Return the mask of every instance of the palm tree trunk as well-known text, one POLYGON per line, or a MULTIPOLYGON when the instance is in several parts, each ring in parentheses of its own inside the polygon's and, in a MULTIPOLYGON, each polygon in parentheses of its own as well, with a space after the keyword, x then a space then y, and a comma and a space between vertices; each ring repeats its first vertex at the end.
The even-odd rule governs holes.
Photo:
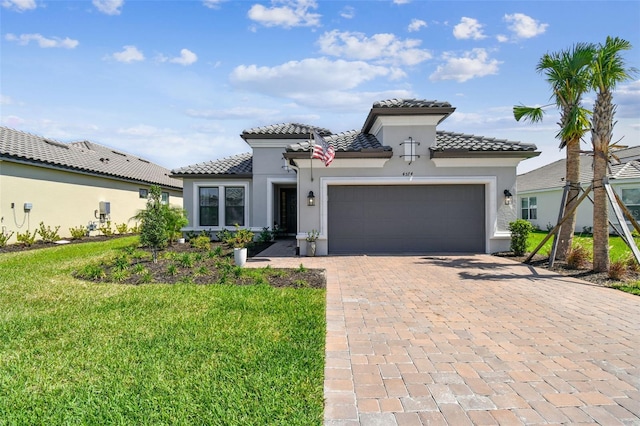
MULTIPOLYGON (((569 211, 575 204, 580 194, 578 185, 580 176, 580 139, 576 138, 566 143, 566 179, 571 185, 569 190, 565 207, 565 211, 569 211)), ((558 260, 565 260, 571 248, 576 223, 577 211, 576 209, 563 224, 558 239, 557 253, 556 256, 558 260)))
POLYGON ((609 233, 607 196, 602 180, 607 176, 608 162, 608 148, 612 131, 612 120, 615 106, 611 102, 612 94, 608 92, 602 92, 597 95, 594 111, 593 119, 592 142, 594 150, 594 195, 593 218, 593 238, 594 250, 593 268, 595 272, 608 272, 610 264, 609 253, 609 233))

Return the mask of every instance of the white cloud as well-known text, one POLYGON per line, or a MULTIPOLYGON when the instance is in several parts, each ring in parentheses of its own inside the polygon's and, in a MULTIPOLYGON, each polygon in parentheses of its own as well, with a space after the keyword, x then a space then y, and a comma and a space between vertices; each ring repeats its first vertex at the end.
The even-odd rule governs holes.
POLYGON ((9 41, 14 41, 21 45, 28 45, 32 41, 36 42, 41 48, 61 48, 72 49, 78 46, 79 42, 76 40, 71 39, 67 37, 63 39, 57 37, 47 38, 39 34, 23 34, 19 36, 9 33, 5 35, 5 39, 9 41))
POLYGON ((0 105, 11 105, 13 102, 12 98, 6 95, 0 95, 0 105))
POLYGON ((450 80, 455 80, 459 82, 464 82, 473 78, 481 77, 489 75, 497 74, 499 65, 501 62, 495 59, 490 59, 487 51, 481 48, 477 48, 466 52, 458 58, 449 52, 442 54, 445 61, 445 65, 440 65, 434 73, 430 75, 429 79, 433 81, 450 80))
POLYGON ((16 11, 21 12, 34 9, 37 7, 35 0, 3 0, 1 4, 3 8, 11 9, 16 11))
POLYGON ((414 32, 418 31, 422 28, 427 27, 427 23, 423 20, 417 19, 412 19, 412 20, 408 27, 408 31, 410 32, 414 32))
POLYGON ((198 58, 196 54, 187 49, 181 49, 180 56, 169 60, 171 63, 175 63, 186 66, 190 65, 196 62, 198 58))
POLYGON ((93 0, 93 5, 101 12, 108 15, 119 15, 124 4, 124 0, 93 0))
POLYGON ((538 21, 528 16, 521 13, 510 14, 506 14, 503 19, 505 22, 509 23, 508 28, 510 30, 514 33, 517 38, 531 38, 543 34, 548 26, 548 24, 542 24, 538 21))
POLYGON ((393 0, 393 3, 396 4, 401 5, 410 3, 411 0, 393 0))
POLYGON ((384 63, 407 65, 415 65, 431 58, 431 53, 418 47, 422 41, 414 39, 399 40, 394 34, 376 34, 369 38, 362 33, 352 32, 341 32, 337 30, 325 33, 319 38, 318 43, 322 52, 329 55, 359 60, 374 60, 384 63))
POLYGON ((275 116, 278 112, 277 110, 251 107, 233 107, 235 108, 224 109, 202 110, 198 110, 190 109, 185 112, 189 117, 217 120, 226 120, 247 119, 256 120, 257 117, 261 117, 260 121, 264 121, 264 117, 270 117, 275 116))
POLYGON ((472 39, 477 40, 482 39, 486 37, 483 33, 482 29, 483 25, 479 23, 479 21, 473 18, 462 17, 460 23, 454 26, 453 35, 458 39, 472 39))
POLYGON ((350 19, 354 18, 355 14, 355 10, 353 7, 349 6, 346 6, 341 10, 340 15, 341 17, 346 19, 350 19))
POLYGON ((509 41, 509 39, 506 35, 500 34, 499 33, 496 37, 496 40, 501 43, 503 43, 509 41))
POLYGON ((625 118, 633 118, 637 120, 637 117, 640 116, 640 80, 637 80, 628 84, 618 86, 613 95, 613 103, 617 105, 617 110, 616 117, 625 118))
POLYGON ((317 9, 317 3, 313 0, 272 0, 272 7, 266 7, 260 4, 253 5, 248 12, 248 18, 267 27, 272 27, 277 26, 285 28, 304 26, 311 27, 320 25, 320 19, 321 15, 315 13, 311 13, 309 9, 317 9), (276 5, 282 4, 281 7, 276 5))
POLYGON ((361 84, 379 77, 393 77, 393 72, 387 67, 372 65, 362 61, 349 61, 339 60, 333 61, 326 58, 312 58, 299 61, 292 61, 273 67, 250 65, 242 65, 235 68, 229 77, 235 87, 283 97, 290 97, 297 92, 312 93, 323 93, 330 90, 339 91, 353 89, 361 84))
POLYGON ((123 47, 123 51, 114 53, 111 57, 112 58, 119 62, 129 63, 139 61, 143 61, 145 58, 142 52, 138 50, 135 46, 128 45, 123 47))
POLYGON ((207 7, 212 9, 216 9, 219 8, 222 3, 227 0, 203 0, 203 5, 207 7))

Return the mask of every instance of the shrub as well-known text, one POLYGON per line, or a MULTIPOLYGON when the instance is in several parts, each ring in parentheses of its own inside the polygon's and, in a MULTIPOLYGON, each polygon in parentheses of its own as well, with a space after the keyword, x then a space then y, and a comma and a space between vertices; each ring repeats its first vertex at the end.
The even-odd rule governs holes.
POLYGON ((177 260, 180 266, 181 266, 185 268, 190 268, 194 266, 194 258, 188 253, 183 253, 183 254, 179 256, 177 260))
POLYGON ((69 228, 69 230, 71 235, 71 239, 75 240, 79 240, 86 236, 88 232, 87 228, 86 228, 82 225, 78 226, 80 227, 75 227, 69 228))
POLYGON ((258 241, 261 243, 267 243, 272 241, 275 237, 275 231, 271 231, 268 227, 263 227, 263 228, 258 237, 258 241))
POLYGON ((169 206, 162 204, 162 211, 164 216, 166 229, 170 245, 172 245, 177 239, 182 237, 182 228, 188 225, 188 220, 186 217, 186 212, 183 208, 175 206, 169 206))
POLYGON ((58 235, 58 231, 61 226, 57 226, 52 230, 50 226, 45 227, 44 222, 40 222, 39 227, 39 232, 41 236, 43 242, 49 243, 50 242, 54 242, 60 240, 60 236, 58 235))
POLYGON ((530 233, 532 232, 533 228, 530 222, 522 219, 517 220, 509 224, 509 230, 511 233, 511 243, 510 247, 512 252, 517 256, 522 256, 526 252, 527 246, 527 240, 530 233))
POLYGON ((4 232, 0 232, 0 247, 5 247, 10 239, 14 233, 13 231, 10 233, 4 232))
POLYGON ((236 230, 230 239, 230 243, 233 248, 245 248, 249 243, 253 242, 254 233, 248 229, 241 229, 236 223, 236 230))
POLYGON ((36 230, 35 229, 32 235, 28 230, 23 233, 18 232, 16 236, 18 242, 28 246, 34 245, 38 231, 36 230))
POLYGON ((123 224, 116 224, 115 226, 118 233, 119 234, 126 234, 128 230, 128 225, 125 223, 121 223, 123 224))
POLYGON ((168 244, 169 236, 167 230, 166 218, 161 200, 161 188, 156 185, 151 186, 147 202, 146 209, 139 212, 135 218, 141 222, 140 242, 142 246, 150 248, 152 252, 153 262, 157 263, 157 252, 168 244))
POLYGON ((567 256, 566 260, 568 268, 575 269, 583 269, 589 266, 591 259, 591 254, 585 246, 581 244, 574 244, 567 256))
POLYGON ((98 280, 107 277, 103 267, 100 265, 91 263, 86 265, 78 272, 77 277, 90 280, 98 280))
POLYGON ((627 263, 626 259, 619 259, 610 263, 610 267, 608 273, 608 277, 613 280, 619 281, 623 281, 627 274, 628 270, 627 263))
POLYGON ((197 237, 190 240, 190 246, 198 250, 205 251, 209 251, 211 248, 211 243, 210 238, 207 234, 202 234, 197 237))
POLYGON ((167 273, 172 276, 176 275, 178 271, 176 265, 174 264, 169 264, 167 268, 167 273))
POLYGON ((625 259, 626 264, 627 268, 630 272, 637 273, 640 271, 640 266, 633 255, 629 254, 625 259))
POLYGON ((113 235, 113 231, 111 227, 111 221, 107 221, 107 222, 99 227, 98 228, 99 231, 102 232, 103 235, 107 236, 111 236, 113 235))
POLYGON ((227 229, 222 229, 216 233, 216 238, 221 242, 228 245, 231 245, 230 241, 233 235, 233 233, 227 229))

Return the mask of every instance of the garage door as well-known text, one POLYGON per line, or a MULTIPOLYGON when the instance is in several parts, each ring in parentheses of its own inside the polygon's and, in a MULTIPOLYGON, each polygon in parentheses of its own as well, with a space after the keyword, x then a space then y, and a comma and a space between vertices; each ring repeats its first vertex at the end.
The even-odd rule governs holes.
POLYGON ((364 253, 485 252, 485 185, 414 185, 408 186, 384 185, 380 186, 328 186, 328 233, 330 254, 364 253))

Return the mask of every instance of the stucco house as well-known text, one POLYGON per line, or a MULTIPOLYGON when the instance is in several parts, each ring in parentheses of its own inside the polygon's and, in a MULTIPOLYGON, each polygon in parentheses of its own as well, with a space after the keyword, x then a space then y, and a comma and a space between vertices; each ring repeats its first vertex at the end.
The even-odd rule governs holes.
MULTIPOLYGON (((543 230, 556 225, 558 218, 563 191, 565 185, 566 167, 566 159, 562 159, 521 175, 517 176, 518 217, 528 220, 535 226, 543 230)), ((610 167, 609 180, 612 188, 621 198, 626 207, 633 213, 636 220, 640 220, 640 145, 613 151, 613 160, 610 167)), ((575 232, 589 232, 593 225, 593 204, 586 198, 578 207, 575 232)), ((585 189, 590 185, 593 178, 593 156, 584 154, 580 158, 580 185, 585 189)), ((615 217, 610 207, 609 217, 615 222, 615 217)))
POLYGON ((15 233, 9 242, 15 242, 17 233, 33 232, 41 222, 52 228, 59 226, 60 237, 70 236, 69 228, 104 226, 107 221, 117 224, 124 223, 146 206, 146 196, 151 185, 158 185, 162 188, 164 202, 182 206, 182 182, 170 176, 169 170, 141 158, 88 141, 65 143, 0 126, 0 232, 15 233))
POLYGON ((538 155, 535 145, 437 130, 438 125, 456 110, 449 103, 414 99, 393 99, 374 103, 361 130, 335 133, 327 129, 302 124, 286 123, 248 129, 240 135, 253 150, 249 153, 174 169, 171 174, 184 180, 184 208, 188 211, 189 227, 184 231, 217 230, 237 224, 258 231, 264 227, 277 227, 297 239, 300 254, 306 254, 306 237, 313 229, 319 232, 316 255, 355 253, 495 252, 508 249, 511 240, 507 225, 517 217, 516 207, 511 201, 511 194, 515 194, 516 166, 521 160, 538 155), (310 158, 315 147, 310 135, 315 133, 335 150, 335 158, 327 167, 322 160, 310 158))

